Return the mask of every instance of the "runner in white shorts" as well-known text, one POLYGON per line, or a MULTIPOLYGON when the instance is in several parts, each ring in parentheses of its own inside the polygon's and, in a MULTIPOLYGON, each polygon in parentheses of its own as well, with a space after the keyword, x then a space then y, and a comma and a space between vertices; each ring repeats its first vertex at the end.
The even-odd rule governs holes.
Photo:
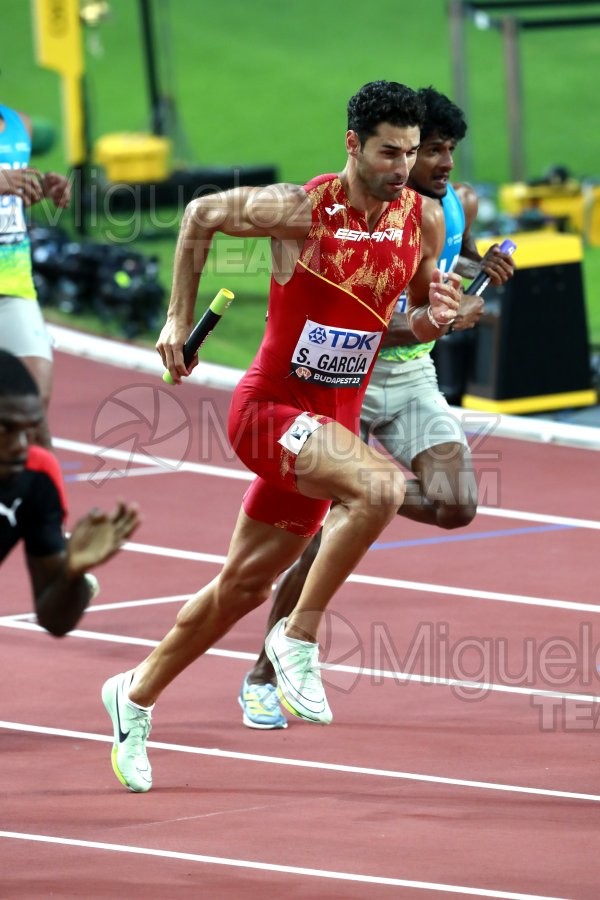
MULTIPOLYGON (((28 117, 0 103, 0 347, 20 357, 37 383, 46 413, 50 399, 52 384, 52 355, 51 342, 37 298, 32 272, 31 251, 24 210, 44 198, 48 198, 58 207, 65 207, 70 201, 70 186, 66 177, 52 172, 43 174, 29 166, 32 126, 28 117)), ((48 448, 51 444, 46 418, 37 429, 35 442, 48 448)))
MULTIPOLYGON (((28 299, 1 295, 0 300, 0 346, 19 357, 38 357, 52 363, 52 340, 45 322, 37 299, 28 299)), ((4 249, 0 246, 0 256, 4 249)))
POLYGON ((363 403, 361 414, 361 437, 374 439, 392 456, 407 469, 411 470, 413 462, 420 454, 436 446, 449 443, 460 445, 468 454, 468 443, 459 418, 453 413, 444 397, 440 392, 435 367, 428 352, 424 357, 403 361, 397 361, 379 358, 363 403))
MULTIPOLYGON (((425 344, 417 343, 405 313, 407 298, 403 296, 399 300, 386 334, 363 403, 361 414, 361 436, 378 442, 395 459, 414 474, 415 478, 408 480, 405 498, 397 513, 413 520, 447 529, 463 527, 472 522, 477 510, 477 485, 467 440, 461 425, 440 392, 431 353, 435 340, 425 344)), ((409 185, 420 193, 438 200, 443 207, 446 226, 446 242, 438 264, 444 273, 457 269, 463 277, 474 278, 483 268, 494 284, 504 283, 513 275, 514 265, 510 257, 492 248, 481 258, 470 230, 477 213, 477 196, 469 184, 451 185, 448 180, 453 167, 453 151, 467 131, 463 113, 448 98, 429 87, 419 92, 426 103, 427 112, 416 161, 409 176, 409 185)), ((243 723, 249 727, 269 729, 286 727, 287 722, 280 709, 275 690, 275 677, 271 664, 263 650, 242 684, 239 701, 243 711, 243 723)), ((317 534, 300 559, 280 580, 267 625, 267 632, 294 607, 319 545, 317 534)), ((479 297, 464 295, 458 315, 453 324, 455 330, 472 328, 480 318, 484 301, 479 297)))

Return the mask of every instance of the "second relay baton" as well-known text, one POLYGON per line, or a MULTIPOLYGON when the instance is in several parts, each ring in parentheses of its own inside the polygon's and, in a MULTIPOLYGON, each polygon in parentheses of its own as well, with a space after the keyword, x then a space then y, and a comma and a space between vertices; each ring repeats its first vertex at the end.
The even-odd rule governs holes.
MULTIPOLYGON (((183 346, 183 356, 186 369, 206 339, 220 320, 222 316, 234 298, 234 293, 226 289, 221 289, 217 294, 193 329, 183 346)), ((167 384, 174 384, 173 380, 169 372, 165 371, 162 377, 167 384)))
MULTIPOLYGON (((481 271, 472 282, 465 291, 465 294, 478 296, 484 291, 490 282, 490 276, 481 271)), ((511 255, 516 251, 516 245, 511 239, 505 239, 500 245, 499 250, 504 253, 511 255)))

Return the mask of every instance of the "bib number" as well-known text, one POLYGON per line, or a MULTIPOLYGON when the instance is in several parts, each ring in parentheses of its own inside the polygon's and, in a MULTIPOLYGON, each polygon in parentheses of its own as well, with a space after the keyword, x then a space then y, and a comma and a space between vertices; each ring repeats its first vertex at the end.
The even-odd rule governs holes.
POLYGON ((349 387, 356 388, 361 386, 369 370, 380 343, 382 332, 370 332, 342 329, 307 320, 293 353, 291 363, 291 375, 312 384, 331 388, 349 387))

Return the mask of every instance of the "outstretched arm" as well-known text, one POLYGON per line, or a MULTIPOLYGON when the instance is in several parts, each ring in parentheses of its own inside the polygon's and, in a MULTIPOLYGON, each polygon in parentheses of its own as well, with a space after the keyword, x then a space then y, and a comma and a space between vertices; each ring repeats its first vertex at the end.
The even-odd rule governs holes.
POLYGON ((266 187, 244 187, 205 196, 192 201, 187 207, 181 225, 175 252, 172 289, 166 322, 159 337, 156 347, 174 382, 180 384, 182 378, 190 373, 195 361, 188 371, 183 362, 182 347, 192 328, 194 319, 194 309, 198 287, 214 234, 218 232, 237 237, 270 237, 277 243, 285 240, 302 241, 309 232, 312 213, 310 201, 302 187, 289 184, 277 184, 266 187))
POLYGON ((140 521, 137 506, 119 502, 111 514, 94 510, 77 521, 63 552, 43 557, 26 556, 34 593, 36 612, 39 624, 55 636, 63 636, 75 627, 91 598, 91 588, 84 576, 88 571, 105 562, 117 553, 138 526, 140 521))

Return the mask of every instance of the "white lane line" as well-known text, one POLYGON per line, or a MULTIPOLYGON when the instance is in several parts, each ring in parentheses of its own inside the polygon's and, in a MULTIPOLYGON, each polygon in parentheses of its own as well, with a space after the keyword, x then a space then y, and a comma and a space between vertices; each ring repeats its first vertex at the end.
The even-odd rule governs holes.
MULTIPOLYGON (((326 672, 338 672, 360 677, 371 677, 376 683, 385 679, 403 683, 411 683, 453 688, 460 688, 475 692, 481 697, 487 693, 499 693, 533 697, 540 697, 580 703, 600 703, 600 697, 592 694, 569 692, 532 687, 527 687, 446 677, 439 675, 425 675, 399 670, 379 669, 341 664, 330 664, 323 662, 320 668, 326 672)), ((151 648, 158 646, 159 641, 155 640, 116 634, 74 629, 64 640, 72 638, 151 648)), ((257 653, 210 648, 203 654, 222 658, 253 661, 257 659, 257 653)), ((35 622, 15 618, 5 617, 0 620, 0 627, 4 627, 27 631, 44 632, 35 622)))
POLYGON ((477 514, 502 518, 561 525, 577 528, 584 528, 595 530, 600 530, 600 521, 530 512, 492 507, 479 506, 477 510, 477 514))
MULTIPOLYGON (((173 474, 174 470, 156 466, 148 466, 136 468, 128 468, 122 472, 117 472, 113 470, 110 475, 111 481, 117 478, 127 478, 143 476, 156 475, 173 474)), ((67 483, 78 482, 85 482, 96 479, 98 472, 87 472, 85 473, 79 473, 75 475, 65 474, 65 480, 67 483)))
MULTIPOLYGON (((148 466, 151 462, 153 472, 187 472, 247 481, 253 480, 254 475, 247 470, 165 458, 154 458, 144 453, 135 453, 62 438, 53 438, 54 447, 81 454, 96 456, 102 459, 111 459, 148 466)), ((600 521, 484 506, 478 506, 478 514, 495 517, 560 525, 595 530, 600 530, 600 521)), ((89 475, 77 476, 69 480, 83 480, 94 477, 94 472, 89 475)), ((136 474, 133 469, 126 474, 136 474)))
POLYGON ((160 545, 156 545, 144 544, 136 542, 126 542, 122 547, 123 550, 145 554, 202 562, 218 564, 223 565, 226 559, 224 555, 182 550, 178 550, 160 545))
POLYGON ((600 604, 585 603, 576 601, 566 601, 549 598, 538 598, 530 596, 465 588, 449 585, 441 585, 372 576, 353 574, 346 580, 349 582, 421 592, 448 595, 459 597, 471 598, 534 606, 595 613, 600 612, 600 604))
MULTIPOLYGON (((519 794, 570 800, 600 802, 600 795, 524 786, 430 775, 369 767, 355 766, 308 760, 248 753, 211 748, 206 748, 147 740, 147 748, 251 762, 286 766, 356 775, 412 781, 480 790, 519 794)), ((105 735, 5 721, 0 721, 0 728, 27 733, 94 741, 112 744, 114 738, 105 735)))
POLYGON ((51 836, 7 831, 0 831, 0 838, 52 844, 82 848, 132 854, 238 868, 257 870, 263 872, 276 872, 289 875, 297 875, 341 881, 409 888, 432 891, 433 890, 478 897, 500 898, 500 900, 565 900, 565 898, 492 890, 430 882, 349 873, 231 858, 212 856, 160 849, 51 836))
MULTIPOLYGON (((167 604, 186 601, 190 598, 191 594, 182 594, 119 602, 100 604, 94 604, 85 610, 86 615, 99 612, 128 609, 149 606, 167 604)), ((35 622, 36 618, 35 613, 29 612, 3 616, 0 617, 0 623, 20 620, 35 622)))
MULTIPOLYGON (((96 456, 100 462, 104 460, 114 460, 130 464, 134 463, 146 466, 151 464, 155 467, 163 468, 167 471, 188 472, 245 481, 251 481, 255 478, 254 474, 244 469, 231 468, 162 457, 153 457, 145 453, 139 453, 66 439, 53 437, 53 443, 56 448, 86 455, 96 456)), ((92 479, 104 473, 99 469, 95 476, 91 475, 92 479)))
MULTIPOLYGON (((441 585, 358 574, 354 573, 348 577, 347 582, 405 590, 495 601, 592 613, 600 613, 600 604, 585 603, 576 601, 566 601, 549 598, 538 598, 530 596, 465 588, 449 585, 441 585)), ((221 555, 182 550, 156 545, 128 542, 123 545, 123 549, 133 552, 192 561, 211 563, 222 565, 227 557, 221 555)))

